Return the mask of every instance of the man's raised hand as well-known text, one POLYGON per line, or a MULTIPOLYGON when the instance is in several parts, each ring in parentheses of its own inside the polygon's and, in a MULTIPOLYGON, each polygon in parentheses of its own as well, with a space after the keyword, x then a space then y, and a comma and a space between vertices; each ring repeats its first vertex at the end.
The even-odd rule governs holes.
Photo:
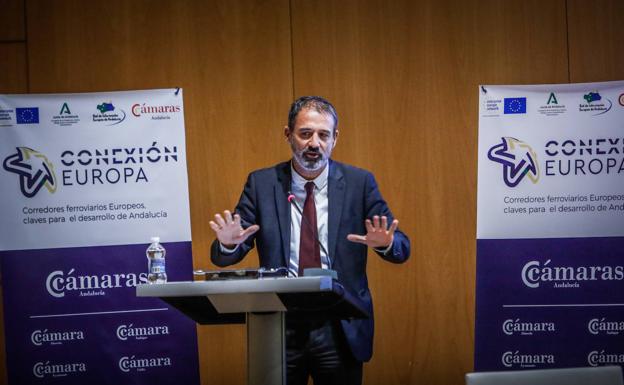
POLYGON ((395 218, 388 229, 388 219, 385 215, 381 217, 374 215, 372 222, 369 218, 365 220, 365 224, 367 231, 366 235, 349 234, 346 238, 350 241, 364 244, 368 246, 368 247, 380 249, 386 248, 392 244, 394 236, 394 233, 398 226, 399 221, 395 218))
POLYGON ((242 243, 250 236, 261 228, 257 225, 252 225, 245 229, 242 228, 239 215, 237 213, 233 216, 229 210, 225 210, 222 217, 218 212, 215 216, 215 220, 209 222, 210 227, 214 230, 219 241, 224 247, 231 249, 242 243))

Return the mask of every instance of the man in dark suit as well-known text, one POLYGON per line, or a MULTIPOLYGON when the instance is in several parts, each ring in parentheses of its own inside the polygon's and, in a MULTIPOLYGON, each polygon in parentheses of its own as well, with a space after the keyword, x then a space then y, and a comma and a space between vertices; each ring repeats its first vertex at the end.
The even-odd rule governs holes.
POLYGON ((362 384, 362 362, 370 360, 372 353, 373 331, 373 307, 366 274, 367 248, 371 248, 385 260, 395 263, 405 262, 409 258, 410 246, 408 237, 397 229, 398 224, 382 197, 372 174, 364 170, 330 160, 331 153, 338 139, 337 114, 330 102, 320 97, 306 96, 298 99, 292 104, 284 133, 294 155, 291 160, 250 174, 234 214, 226 210, 222 215, 218 213, 210 224, 217 236, 211 250, 211 259, 218 267, 238 263, 256 244, 261 266, 267 268, 287 267, 291 276, 302 275, 305 268, 329 268, 337 271, 339 281, 366 306, 371 315, 371 319, 318 322, 287 319, 286 339, 288 384, 307 384, 308 376, 312 376, 315 384, 362 384), (291 193, 303 211, 288 202, 291 193))

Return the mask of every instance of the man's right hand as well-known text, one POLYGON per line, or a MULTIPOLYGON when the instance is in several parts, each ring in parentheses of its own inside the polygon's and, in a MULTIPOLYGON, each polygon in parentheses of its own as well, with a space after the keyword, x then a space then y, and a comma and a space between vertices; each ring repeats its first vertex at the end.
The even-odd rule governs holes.
POLYGON ((250 236, 261 228, 257 225, 252 225, 245 229, 242 228, 240 221, 240 216, 236 213, 233 217, 229 210, 225 210, 222 217, 219 213, 215 215, 215 221, 210 221, 209 223, 210 227, 214 230, 219 241, 225 248, 232 249, 246 240, 250 236))

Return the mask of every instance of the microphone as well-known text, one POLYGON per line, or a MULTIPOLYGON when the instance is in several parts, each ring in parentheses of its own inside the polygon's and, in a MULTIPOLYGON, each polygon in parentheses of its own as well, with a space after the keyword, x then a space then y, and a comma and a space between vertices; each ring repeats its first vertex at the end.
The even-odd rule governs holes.
MULTIPOLYGON (((296 210, 301 216, 302 220, 304 220, 308 226, 312 227, 311 223, 307 219, 303 214, 301 209, 296 201, 295 196, 291 191, 288 191, 288 196, 287 198, 289 203, 294 206, 296 210)), ((327 257, 329 268, 328 270, 335 279, 337 279, 337 272, 331 269, 331 259, 329 254, 322 243, 318 237, 318 232, 317 230, 315 239, 318 244, 327 257)), ((317 275, 323 275, 322 273, 317 275)), ((311 269, 305 269, 308 270, 313 270, 311 269)), ((317 269, 320 270, 322 269, 317 269)))

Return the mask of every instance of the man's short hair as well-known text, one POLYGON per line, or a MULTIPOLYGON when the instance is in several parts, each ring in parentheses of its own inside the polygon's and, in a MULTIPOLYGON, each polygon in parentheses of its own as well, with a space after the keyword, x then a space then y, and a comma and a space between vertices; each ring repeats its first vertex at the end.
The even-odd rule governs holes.
POLYGON ((293 102, 290 108, 288 119, 288 126, 290 131, 294 130, 295 121, 298 114, 302 109, 310 108, 313 109, 319 113, 328 115, 333 118, 334 122, 333 132, 335 133, 338 123, 338 119, 336 111, 333 105, 325 98, 318 96, 302 96, 293 102))

